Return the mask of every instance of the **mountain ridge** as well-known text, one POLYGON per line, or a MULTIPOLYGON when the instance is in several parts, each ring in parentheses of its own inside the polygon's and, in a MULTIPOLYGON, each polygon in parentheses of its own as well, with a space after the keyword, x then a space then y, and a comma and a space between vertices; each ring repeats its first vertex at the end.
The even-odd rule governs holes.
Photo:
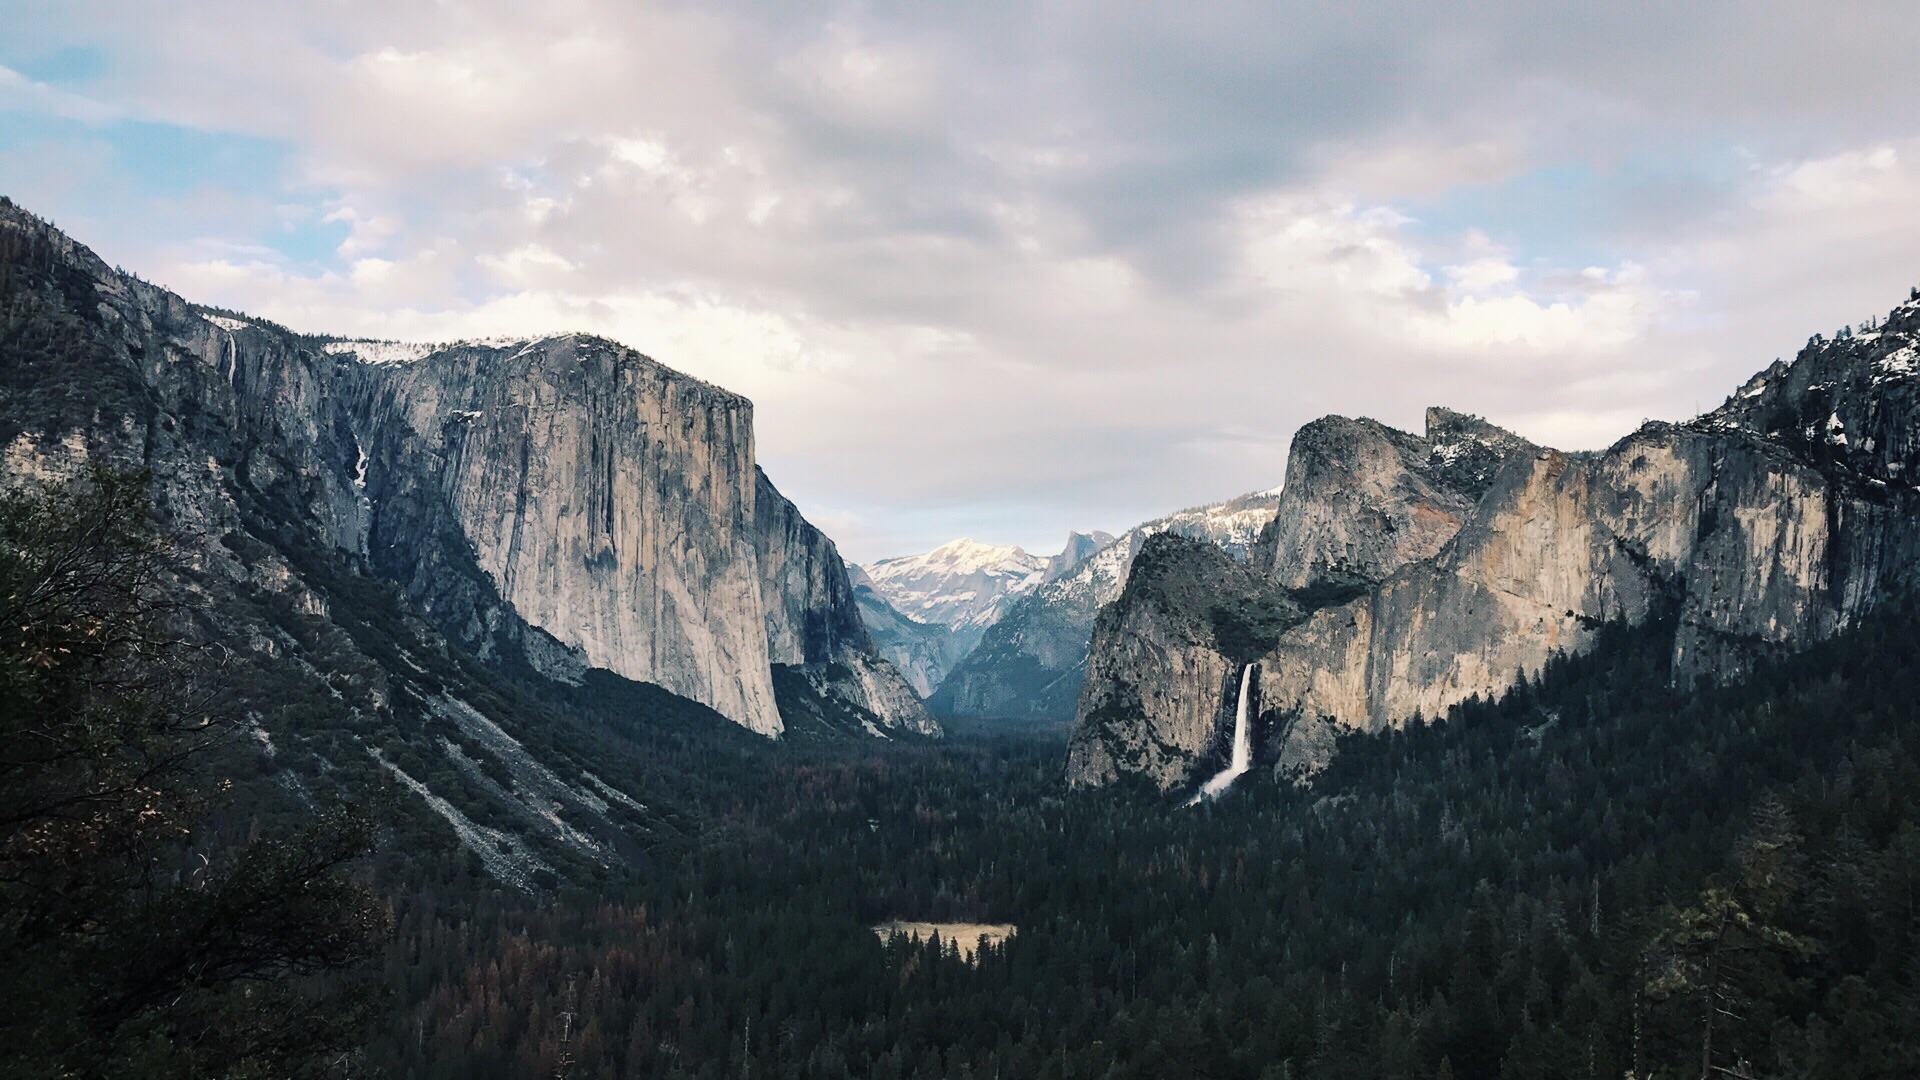
POLYGON ((683 736, 729 746, 713 725, 793 738, 935 736, 939 730, 902 678, 874 652, 837 551, 769 482, 754 462, 750 402, 599 337, 576 335, 455 344, 408 363, 368 364, 264 319, 200 305, 107 265, 87 248, 10 201, 0 199, 0 291, 7 340, 0 378, 0 446, 9 485, 60 483, 98 468, 149 475, 153 508, 179 555, 179 592, 192 600, 200 634, 231 654, 233 689, 267 745, 303 771, 267 770, 295 801, 361 797, 387 784, 409 793, 406 813, 437 821, 500 882, 532 891, 632 860, 678 828, 645 754, 683 736))
MULTIPOLYGON (((1325 765, 1339 731, 1393 726, 1477 696, 1499 695, 1519 673, 1536 673, 1552 655, 1583 651, 1607 623, 1639 624, 1672 607, 1675 678, 1735 679, 1769 656, 1804 648, 1851 625, 1887 591, 1907 587, 1920 572, 1920 548, 1910 528, 1920 504, 1910 478, 1920 466, 1920 392, 1911 368, 1920 331, 1920 299, 1908 299, 1868 333, 1810 340, 1791 366, 1776 363, 1750 380, 1718 409, 1682 423, 1649 422, 1602 450, 1565 454, 1430 411, 1449 432, 1470 432, 1483 458, 1439 491, 1419 463, 1414 435, 1379 433, 1358 472, 1314 457, 1324 432, 1365 430, 1360 421, 1317 422, 1300 429, 1275 527, 1266 540, 1267 563, 1281 584, 1331 585, 1314 609, 1276 631, 1254 661, 1262 713, 1258 731, 1282 772, 1311 772, 1325 765)), ((1078 710, 1069 778, 1082 787, 1110 783, 1124 772, 1142 772, 1164 789, 1185 785, 1219 744, 1220 692, 1207 677, 1166 675, 1126 654, 1124 640, 1167 618, 1126 611, 1105 615, 1078 710), (1193 725, 1182 718, 1195 706, 1216 719, 1208 739, 1165 740, 1193 725), (1197 745, 1203 748, 1155 756, 1142 748, 1197 745), (1179 702, 1156 715, 1152 702, 1179 702)), ((1218 641, 1193 640, 1183 647, 1224 657, 1218 641)))

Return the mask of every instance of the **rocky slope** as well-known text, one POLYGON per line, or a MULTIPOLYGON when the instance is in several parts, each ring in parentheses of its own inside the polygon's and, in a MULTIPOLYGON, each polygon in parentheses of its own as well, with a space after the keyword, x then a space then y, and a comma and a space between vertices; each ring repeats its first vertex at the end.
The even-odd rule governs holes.
POLYGON ((342 341, 301 335, 257 318, 202 307, 105 265, 91 251, 0 198, 0 446, 13 484, 81 473, 90 462, 151 471, 157 515, 180 551, 207 634, 233 650, 236 663, 270 686, 255 703, 264 746, 303 744, 322 726, 312 777, 381 770, 422 798, 499 877, 527 882, 569 858, 602 863, 620 856, 643 812, 609 775, 631 746, 612 732, 584 730, 529 742, 530 716, 542 724, 568 724, 554 703, 568 701, 573 716, 607 716, 619 724, 706 723, 715 713, 762 735, 785 727, 776 680, 809 692, 807 723, 854 730, 934 729, 900 676, 874 654, 833 547, 754 468, 750 404, 610 342, 579 336, 444 346, 342 341), (628 749, 589 753, 607 739, 628 749))
POLYGON ((938 715, 985 720, 1013 720, 1028 723, 1067 723, 1072 717, 1083 679, 1094 620, 1101 607, 1119 596, 1131 563, 1149 536, 1164 533, 1204 540, 1240 558, 1250 557, 1263 531, 1272 520, 1279 495, 1262 491, 1220 503, 1186 510, 1134 527, 1013 605, 982 637, 979 643, 948 675, 928 703, 938 715))
MULTIPOLYGON (((1306 572, 1379 555, 1385 575, 1348 599, 1334 599, 1274 634, 1257 655, 1263 756, 1285 771, 1318 768, 1342 728, 1375 728, 1438 713, 1469 696, 1501 693, 1519 673, 1535 673, 1554 652, 1583 650, 1604 622, 1640 623, 1671 611, 1676 678, 1734 678, 1768 657, 1801 648, 1848 626, 1890 590, 1910 588, 1920 571, 1913 470, 1920 467, 1920 388, 1915 377, 1920 301, 1909 301, 1869 332, 1812 341, 1791 366, 1777 364, 1748 383, 1721 408, 1686 424, 1651 423, 1599 453, 1568 454, 1475 436, 1502 460, 1476 465, 1437 502, 1415 501, 1431 531, 1417 529, 1399 496, 1415 490, 1382 452, 1364 455, 1366 475, 1339 479, 1339 490, 1364 492, 1366 504, 1347 502, 1344 513, 1302 506, 1296 528, 1274 530, 1270 567, 1276 583, 1292 585, 1306 572), (1477 488, 1455 535, 1434 545, 1444 523, 1477 488)), ((1195 697, 1219 711, 1220 690, 1204 677, 1169 683, 1158 670, 1125 661, 1126 635, 1147 632, 1121 613, 1115 635, 1095 643, 1104 680, 1082 696, 1075 744, 1138 745, 1173 731, 1186 738, 1185 717, 1103 706, 1110 702, 1195 697)), ((1141 766, 1163 788, 1192 782, 1197 758, 1141 766)), ((1118 771, 1084 752, 1071 778, 1078 784, 1107 783, 1118 771)))
POLYGON ((930 697, 946 674, 966 653, 976 639, 973 635, 963 635, 946 626, 915 620, 894 608, 878 590, 860 567, 850 565, 849 570, 856 604, 878 652, 896 668, 922 699, 930 697))

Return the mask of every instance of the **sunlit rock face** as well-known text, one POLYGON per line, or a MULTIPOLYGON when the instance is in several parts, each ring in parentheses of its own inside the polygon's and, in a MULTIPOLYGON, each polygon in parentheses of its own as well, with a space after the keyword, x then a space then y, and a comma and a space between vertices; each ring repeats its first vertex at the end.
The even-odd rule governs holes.
MULTIPOLYGON (((114 269, 42 221, 0 204, 0 258, 29 257, 61 287, 47 302, 64 306, 99 385, 82 397, 48 382, 7 400, 3 418, 10 469, 53 468, 59 449, 153 469, 157 500, 191 559, 218 568, 233 560, 220 537, 259 529, 348 552, 366 569, 399 585, 419 615, 480 656, 570 679, 589 666, 660 686, 766 736, 783 731, 772 668, 822 666, 815 681, 883 727, 937 731, 905 680, 872 650, 837 551, 756 468, 751 403, 605 339, 582 335, 430 345, 307 336, 256 318, 204 308, 114 269)), ((285 577, 284 569, 243 568, 232 572, 285 577)))
MULTIPOLYGON (((1458 533, 1504 461, 1534 453, 1532 445, 1477 418, 1433 408, 1425 437, 1396 430, 1372 420, 1329 416, 1303 427, 1292 441, 1286 483, 1274 501, 1272 515, 1244 563, 1171 544, 1155 548, 1148 577, 1169 578, 1169 562, 1178 562, 1182 588, 1134 584, 1143 564, 1136 560, 1124 591, 1095 622, 1067 773, 1074 784, 1102 784, 1124 771, 1144 774, 1165 789, 1190 784, 1200 755, 1218 753, 1234 703, 1231 676, 1309 612, 1359 596, 1405 565, 1435 556, 1458 533)), ((1264 700, 1267 677, 1263 668, 1259 681, 1264 700)), ((1281 667, 1281 679, 1295 677, 1291 668, 1281 667)))
MULTIPOLYGON (((838 551, 754 465, 751 403, 603 339, 572 335, 527 342, 454 346, 412 362, 359 364, 350 375, 357 389, 354 425, 366 432, 375 515, 368 555, 431 602, 439 569, 412 539, 446 528, 469 541, 474 559, 516 614, 578 654, 580 662, 670 689, 765 735, 783 731, 771 666, 823 665, 815 681, 889 725, 927 733, 937 730, 898 673, 874 654, 838 551)), ((447 612, 456 619, 486 621, 486 612, 447 612)))
MULTIPOLYGON (((1434 409, 1424 440, 1364 421, 1329 418, 1301 429, 1274 523, 1254 561, 1307 612, 1296 621, 1280 620, 1257 658, 1263 756, 1285 772, 1309 772, 1323 765, 1338 731, 1398 725, 1416 715, 1435 716, 1470 696, 1502 694, 1519 674, 1536 675, 1552 654, 1585 650, 1605 622, 1641 623, 1670 614, 1675 679, 1737 679, 1767 657, 1798 649, 1847 627, 1890 591, 1912 587, 1920 567, 1915 471, 1920 468, 1920 301, 1904 304, 1867 332, 1811 342, 1792 365, 1777 364, 1748 382, 1722 408, 1685 424, 1650 423, 1602 452, 1571 454, 1537 448, 1471 418, 1434 409)), ((1189 746, 1218 747, 1220 733, 1196 740, 1188 712, 1223 718, 1229 696, 1212 664, 1157 671, 1140 659, 1139 643, 1167 637, 1177 619, 1147 609, 1101 620, 1116 632, 1095 637, 1074 742, 1166 748, 1134 769, 1167 786, 1191 778, 1178 762, 1189 746), (1179 710, 1145 703, 1193 699, 1179 710)), ((1083 755, 1068 766, 1075 783, 1102 784, 1127 768, 1083 755)), ((1192 600, 1186 616, 1246 590, 1230 573, 1211 596, 1192 600)))
POLYGON ((578 653, 585 663, 689 697, 765 735, 781 731, 770 675, 769 636, 758 557, 751 405, 745 399, 671 371, 622 346, 596 338, 567 336, 522 343, 456 346, 408 363, 360 365, 346 374, 358 392, 353 424, 370 457, 368 487, 375 509, 368 553, 424 596, 433 588, 418 578, 438 568, 411 556, 421 532, 450 528, 469 542, 474 560, 517 614, 578 653))

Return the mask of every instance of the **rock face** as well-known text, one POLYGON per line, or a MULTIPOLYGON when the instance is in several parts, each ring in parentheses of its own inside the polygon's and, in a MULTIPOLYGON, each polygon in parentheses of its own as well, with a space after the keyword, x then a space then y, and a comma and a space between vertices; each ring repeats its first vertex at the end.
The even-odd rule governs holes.
MULTIPOLYGON (((457 345, 407 363, 366 364, 350 349, 339 350, 336 370, 356 401, 348 420, 368 461, 364 480, 373 518, 368 544, 375 565, 424 598, 430 596, 437 567, 414 557, 421 531, 449 529, 466 539, 479 566, 517 615, 579 653, 580 661, 700 702, 764 735, 781 731, 770 671, 770 645, 792 646, 791 605, 763 598, 758 500, 768 490, 754 466, 751 405, 745 399, 683 376, 614 343, 590 337, 568 336, 502 345, 457 345)), ((765 583, 784 585, 788 567, 775 565, 765 583)))
POLYGON ((1411 563, 1431 558, 1456 536, 1502 463, 1534 451, 1524 440, 1473 417, 1438 408, 1429 410, 1424 438, 1366 419, 1326 417, 1301 428, 1291 445, 1286 484, 1246 566, 1209 560, 1191 548, 1167 547, 1146 563, 1136 560, 1123 595, 1101 613, 1093 631, 1086 683, 1078 699, 1068 772, 1075 784, 1106 784, 1122 771, 1146 775, 1165 790, 1186 785, 1211 764, 1223 728, 1195 729, 1196 718, 1229 715, 1235 688, 1192 695, 1190 686, 1212 686, 1157 667, 1151 655, 1168 633, 1160 624, 1177 625, 1181 662, 1193 672, 1236 674, 1313 609, 1342 605, 1411 563), (1148 572, 1167 579, 1170 565, 1179 565, 1182 587, 1136 589, 1132 578, 1148 572))
POLYGON ((831 540, 808 522, 756 467, 756 546, 766 618, 768 648, 772 664, 795 669, 818 691, 873 718, 860 717, 876 734, 881 729, 903 729, 927 736, 941 733, 913 687, 892 664, 880 656, 863 620, 848 571, 831 540))
POLYGON ((1433 556, 1459 531, 1500 464, 1513 454, 1531 448, 1524 440, 1475 418, 1435 407, 1428 412, 1424 439, 1369 420, 1326 417, 1304 426, 1294 437, 1277 513, 1255 557, 1277 581, 1293 589, 1314 584, 1372 584, 1404 564, 1433 556))
POLYGON ((1264 528, 1271 522, 1279 495, 1262 491, 1220 503, 1187 510, 1136 526, 1020 600, 982 636, 981 641, 948 675, 928 703, 938 715, 972 719, 1065 724, 1071 720, 1084 676, 1090 638, 1099 609, 1120 596, 1131 563, 1147 539, 1162 532, 1207 541, 1239 559, 1250 557, 1264 528))
POLYGON ((755 468, 751 403, 606 340, 582 335, 428 346, 305 337, 261 320, 206 309, 104 266, 91 252, 9 204, 0 204, 0 255, 34 262, 64 314, 102 387, 81 400, 37 377, 6 400, 4 432, 10 459, 31 462, 76 439, 94 454, 134 456, 155 470, 161 503, 208 544, 251 514, 271 516, 279 533, 297 530, 400 586, 419 614, 476 654, 570 680, 591 667, 664 688, 765 736, 783 731, 772 666, 818 667, 825 686, 882 725, 932 731, 931 720, 899 675, 872 651, 838 553, 755 468))
MULTIPOLYGON (((1919 301, 1909 301, 1870 332, 1811 342, 1791 366, 1777 364, 1750 381, 1721 408, 1686 424, 1651 423, 1600 453, 1573 454, 1537 449, 1444 415, 1429 417, 1428 460, 1446 466, 1414 477, 1419 447, 1395 438, 1331 439, 1316 423, 1300 436, 1340 446, 1353 471, 1311 459, 1295 462, 1264 562, 1275 582, 1311 594, 1316 572, 1374 581, 1346 600, 1322 595, 1303 619, 1279 627, 1256 658, 1265 757, 1285 772, 1317 769, 1342 729, 1373 729, 1439 713, 1470 696, 1502 693, 1520 672, 1535 674, 1555 652, 1584 650, 1604 622, 1643 623, 1656 613, 1672 614, 1675 678, 1736 678, 1770 656, 1801 648, 1851 625, 1883 595, 1913 586, 1920 573, 1920 495, 1911 479, 1920 465, 1919 301), (1434 428, 1467 432, 1477 448, 1446 454, 1434 428)), ((1147 612, 1114 615, 1115 634, 1096 636, 1094 665, 1104 682, 1083 694, 1074 743, 1189 745, 1189 720, 1145 707, 1101 710, 1115 700, 1194 697, 1217 714, 1224 699, 1204 664, 1187 677, 1128 662, 1129 636, 1161 635, 1147 612)), ((1192 781, 1177 756, 1139 768, 1168 788, 1192 781)), ((1082 785, 1108 782, 1115 771, 1084 755, 1070 777, 1082 785)), ((1223 575, 1220 596, 1245 592, 1231 575, 1223 575)))
POLYGON ((1121 597, 1101 610, 1092 633, 1094 644, 1079 705, 1087 718, 1076 726, 1069 750, 1068 774, 1081 784, 1107 784, 1123 773, 1145 776, 1164 789, 1185 783, 1198 764, 1222 756, 1221 731, 1231 736, 1238 679, 1253 644, 1298 616, 1297 607, 1285 590, 1254 566, 1234 560, 1218 546, 1170 534, 1149 537, 1134 561, 1121 597), (1192 686, 1210 687, 1212 693, 1185 693, 1192 686))

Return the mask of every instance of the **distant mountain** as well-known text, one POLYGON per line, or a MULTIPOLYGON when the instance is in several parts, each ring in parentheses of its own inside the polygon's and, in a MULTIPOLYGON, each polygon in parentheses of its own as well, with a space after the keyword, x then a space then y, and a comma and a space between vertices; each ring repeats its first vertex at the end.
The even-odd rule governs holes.
POLYGON ((1249 575, 1189 546, 1162 544, 1136 564, 1152 568, 1099 616, 1072 740, 1068 778, 1079 786, 1105 784, 1124 774, 1144 775, 1165 789, 1185 788, 1225 759, 1241 670, 1252 663, 1254 755, 1290 775, 1324 767, 1341 732, 1398 726, 1417 716, 1434 717, 1470 698, 1498 696, 1558 655, 1587 651, 1608 624, 1663 626, 1676 684, 1740 679, 1767 662, 1853 627, 1880 602, 1920 585, 1920 297, 1858 331, 1811 339, 1792 364, 1776 363, 1747 382, 1722 407, 1686 423, 1649 422, 1601 452, 1567 453, 1541 448, 1468 416, 1433 409, 1425 437, 1338 417, 1313 423, 1296 435, 1279 512, 1249 575))
POLYGON ((962 633, 949 626, 918 621, 904 614, 890 604, 860 566, 850 566, 849 570, 858 609, 879 654, 891 662, 922 699, 931 695, 948 670, 970 649, 978 635, 962 633))
POLYGON ((990 545, 967 539, 956 540, 923 554, 887 559, 856 569, 856 590, 862 613, 881 653, 893 662, 924 697, 932 694, 951 668, 977 645, 985 631, 1017 601, 1037 587, 1070 573, 1113 540, 1109 534, 1070 532, 1061 552, 1045 560, 1014 546, 990 545))
POLYGON ((1040 584, 1049 563, 1015 546, 991 545, 965 538, 951 541, 925 553, 888 558, 861 566, 877 592, 899 612, 920 622, 935 624, 976 635, 997 620, 1011 602, 1040 584))
MULTIPOLYGON (((948 674, 928 702, 936 714, 971 719, 1064 724, 1073 717, 1094 620, 1100 608, 1118 597, 1131 562, 1148 536, 1167 532, 1215 544, 1238 559, 1250 558, 1262 531, 1272 520, 1279 495, 1270 491, 1250 494, 1212 505, 1185 510, 1134 527, 1063 572, 1043 575, 1048 579, 1018 601, 983 634, 978 645, 948 674)), ((1098 537, 1081 538, 1082 546, 1098 537)))
POLYGON ((1088 559, 1114 542, 1115 537, 1111 534, 1097 530, 1090 533, 1071 532, 1061 552, 1048 559, 1042 573, 1042 584, 1054 581, 1072 572, 1088 559))

